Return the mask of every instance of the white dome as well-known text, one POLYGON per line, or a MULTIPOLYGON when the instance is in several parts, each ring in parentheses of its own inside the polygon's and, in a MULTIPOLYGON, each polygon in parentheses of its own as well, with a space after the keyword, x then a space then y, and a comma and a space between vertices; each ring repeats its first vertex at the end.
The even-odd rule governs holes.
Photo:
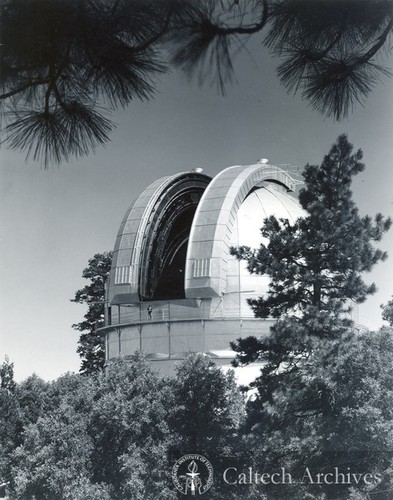
POLYGON ((274 215, 277 219, 282 218, 287 219, 293 223, 298 218, 304 215, 304 211, 294 197, 284 192, 282 188, 273 184, 268 184, 267 186, 252 191, 242 204, 237 215, 238 235, 234 234, 233 244, 247 245, 253 248, 259 247, 263 240, 260 229, 263 225, 264 219, 274 215))
MULTIPOLYGON (((267 244, 267 240, 261 236, 261 229, 265 219, 273 215, 278 219, 283 217, 293 223, 305 213, 296 200, 285 192, 282 187, 267 183, 267 186, 256 189, 250 193, 239 208, 231 240, 231 246, 236 247, 244 245, 256 250, 262 243, 267 244)), ((224 299, 226 316, 238 315, 240 306, 240 317, 253 317, 253 312, 247 303, 247 299, 263 296, 267 293, 269 286, 269 277, 252 274, 247 270, 247 262, 239 261, 234 257, 230 257, 228 261, 227 288, 227 293, 224 299)))

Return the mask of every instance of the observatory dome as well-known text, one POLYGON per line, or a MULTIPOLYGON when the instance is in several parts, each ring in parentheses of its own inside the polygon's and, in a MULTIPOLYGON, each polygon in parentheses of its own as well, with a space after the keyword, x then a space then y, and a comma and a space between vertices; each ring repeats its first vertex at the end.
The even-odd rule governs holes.
MULTIPOLYGON (((230 243, 231 247, 248 246, 253 249, 259 248, 261 243, 268 244, 267 239, 261 236, 261 228, 265 219, 273 215, 277 218, 287 219, 293 223, 297 218, 303 216, 304 212, 294 197, 286 193, 282 186, 272 183, 268 183, 264 186, 253 190, 242 203, 237 213, 236 220, 230 243)), ((245 261, 240 261, 231 255, 228 259, 227 288, 227 295, 230 291, 239 290, 241 297, 234 297, 240 304, 241 310, 239 311, 241 317, 253 317, 253 313, 246 299, 263 296, 267 293, 269 285, 269 277, 250 274, 245 261)), ((228 296, 227 302, 231 301, 228 296)))
POLYGON ((183 358, 190 351, 206 353, 219 364, 228 364, 234 356, 229 343, 239 337, 266 335, 274 321, 255 319, 246 299, 262 296, 268 292, 269 280, 266 276, 250 275, 244 263, 230 254, 231 247, 246 245, 256 249, 263 241, 260 229, 265 218, 274 215, 294 222, 303 212, 293 193, 297 182, 284 169, 264 164, 229 167, 211 179, 199 169, 159 179, 146 188, 130 206, 120 226, 116 241, 107 292, 106 325, 101 331, 106 341, 106 360, 132 355, 136 350, 143 350, 162 372, 169 372, 175 361, 183 358))

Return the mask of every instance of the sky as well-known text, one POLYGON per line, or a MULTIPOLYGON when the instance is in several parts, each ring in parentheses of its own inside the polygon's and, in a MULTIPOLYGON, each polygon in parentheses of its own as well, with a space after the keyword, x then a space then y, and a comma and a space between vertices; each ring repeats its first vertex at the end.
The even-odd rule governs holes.
MULTIPOLYGON (((246 50, 235 58, 236 82, 229 86, 225 96, 217 94, 215 87, 190 85, 182 74, 176 71, 159 77, 155 98, 147 102, 136 101, 112 116, 117 125, 109 143, 88 156, 44 170, 39 163, 26 162, 23 153, 7 150, 3 145, 0 154, 0 363, 6 354, 14 365, 16 381, 20 381, 34 373, 50 381, 65 373, 79 370, 80 360, 76 352, 78 335, 71 325, 84 319, 85 306, 69 302, 77 290, 86 284, 80 274, 95 253, 113 249, 116 235, 126 209, 144 188, 159 177, 200 167, 211 177, 228 166, 254 163, 260 158, 268 158, 270 163, 303 166, 307 163, 319 164, 339 134, 346 133, 354 146, 363 150, 366 170, 357 176, 353 185, 354 198, 362 215, 380 213, 393 217, 393 110, 392 79, 386 78, 377 85, 363 107, 358 106, 348 119, 338 123, 312 110, 300 96, 288 95, 276 77, 275 69, 279 61, 271 57, 261 45, 261 40, 256 36, 249 40, 246 50)), ((382 325, 380 306, 393 295, 393 229, 378 246, 390 253, 390 259, 378 265, 364 280, 377 283, 378 292, 360 307, 361 320, 372 329, 382 325)))

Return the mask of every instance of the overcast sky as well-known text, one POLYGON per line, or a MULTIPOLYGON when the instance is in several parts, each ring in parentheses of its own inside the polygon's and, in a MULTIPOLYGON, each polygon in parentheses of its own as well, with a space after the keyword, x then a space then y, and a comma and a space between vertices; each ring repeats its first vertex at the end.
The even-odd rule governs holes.
MULTIPOLYGON (((217 94, 215 88, 188 85, 184 77, 177 72, 161 77, 157 85, 158 92, 153 100, 143 103, 136 101, 125 110, 115 114, 114 119, 118 125, 109 144, 86 157, 45 171, 36 162, 25 163, 22 153, 0 149, 0 175, 1 189, 0 212, 1 235, 0 322, 0 363, 6 354, 15 365, 16 380, 22 380, 34 372, 46 379, 52 379, 68 371, 78 371, 80 363, 76 353, 78 334, 70 326, 82 320, 86 307, 69 302, 77 289, 85 285, 80 273, 94 253, 112 249, 121 220, 129 204, 149 183, 162 176, 199 167, 212 176, 230 165, 255 163, 258 158, 268 158, 271 164, 289 164, 303 166, 307 163, 319 163, 339 134, 346 132, 354 146, 363 150, 366 169, 354 182, 354 198, 363 214, 393 215, 393 112, 392 79, 386 79, 378 85, 363 107, 356 108, 350 118, 338 124, 314 111, 298 96, 287 95, 274 75, 278 60, 271 59, 255 36, 248 45, 249 51, 239 55, 235 61, 237 83, 228 88, 224 97, 217 94)), ((379 304, 387 302, 393 293, 393 230, 378 245, 390 253, 390 259, 379 265, 365 280, 377 283, 378 291, 360 310, 364 322, 374 329, 382 324, 379 304)))

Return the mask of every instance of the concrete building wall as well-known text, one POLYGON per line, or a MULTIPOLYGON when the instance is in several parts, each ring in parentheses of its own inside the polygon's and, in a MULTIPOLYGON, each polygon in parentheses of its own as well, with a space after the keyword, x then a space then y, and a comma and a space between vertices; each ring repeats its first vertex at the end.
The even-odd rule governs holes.
POLYGON ((273 320, 261 320, 251 319, 230 319, 184 320, 161 322, 152 321, 138 324, 124 325, 108 328, 106 332, 106 339, 107 359, 111 360, 120 357, 132 356, 137 350, 141 350, 149 355, 151 359, 180 359, 190 352, 205 352, 210 354, 215 358, 221 356, 231 360, 234 356, 230 348, 230 342, 242 337, 255 336, 262 337, 268 335, 270 328, 274 322, 273 320))

